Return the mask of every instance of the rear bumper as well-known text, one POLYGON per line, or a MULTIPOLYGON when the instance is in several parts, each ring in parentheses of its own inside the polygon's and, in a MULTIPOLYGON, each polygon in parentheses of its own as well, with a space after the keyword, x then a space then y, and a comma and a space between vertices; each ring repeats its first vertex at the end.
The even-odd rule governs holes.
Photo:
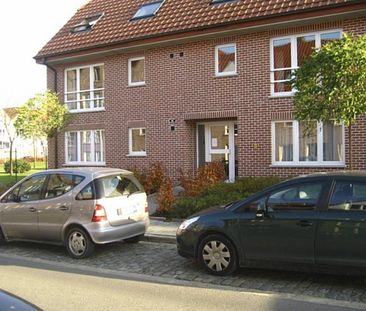
POLYGON ((118 241, 122 240, 139 235, 143 235, 146 231, 148 227, 150 222, 148 216, 146 219, 141 221, 128 223, 129 224, 124 224, 117 226, 110 226, 109 223, 99 224, 92 223, 86 226, 85 227, 94 243, 99 244, 104 244, 118 241))

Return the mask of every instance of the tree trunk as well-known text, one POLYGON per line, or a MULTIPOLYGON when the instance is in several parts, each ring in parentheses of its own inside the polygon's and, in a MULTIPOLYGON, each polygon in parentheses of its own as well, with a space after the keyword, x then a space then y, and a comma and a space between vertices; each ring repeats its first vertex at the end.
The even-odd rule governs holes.
POLYGON ((12 156, 13 158, 12 152, 13 154, 13 142, 14 141, 10 140, 10 145, 9 156, 9 160, 10 170, 9 172, 12 177, 13 174, 13 160, 12 156))
POLYGON ((348 134, 349 138, 348 136, 349 141, 348 148, 349 167, 349 170, 351 170, 353 169, 352 154, 352 125, 351 122, 348 128, 348 134))
POLYGON ((36 167, 37 151, 36 148, 36 140, 37 139, 33 138, 33 161, 34 159, 33 164, 35 170, 36 167))

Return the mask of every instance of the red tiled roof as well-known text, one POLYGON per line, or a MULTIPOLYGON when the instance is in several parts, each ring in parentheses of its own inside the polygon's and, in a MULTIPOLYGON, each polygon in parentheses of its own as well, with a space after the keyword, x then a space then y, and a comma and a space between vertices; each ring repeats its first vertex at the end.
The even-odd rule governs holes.
POLYGON ((136 20, 130 20, 141 5, 145 3, 154 2, 154 0, 92 0, 80 8, 76 13, 66 24, 37 54, 36 59, 106 45, 121 43, 127 40, 145 38, 149 36, 154 36, 198 29, 259 18, 271 17, 281 14, 286 14, 350 3, 361 2, 356 0, 240 0, 211 5, 211 0, 166 0, 154 17, 136 20), (104 13, 103 17, 98 21, 90 32, 71 33, 71 28, 86 18, 104 13))

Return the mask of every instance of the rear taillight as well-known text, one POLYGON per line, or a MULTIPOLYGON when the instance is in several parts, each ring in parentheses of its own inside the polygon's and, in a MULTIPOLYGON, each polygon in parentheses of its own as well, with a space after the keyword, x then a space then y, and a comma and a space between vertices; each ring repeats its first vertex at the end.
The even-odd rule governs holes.
POLYGON ((145 213, 149 213, 148 204, 147 200, 145 203, 145 213))
POLYGON ((97 204, 94 209, 93 217, 92 218, 92 222, 98 222, 107 221, 107 218, 104 207, 102 205, 98 204, 97 204))

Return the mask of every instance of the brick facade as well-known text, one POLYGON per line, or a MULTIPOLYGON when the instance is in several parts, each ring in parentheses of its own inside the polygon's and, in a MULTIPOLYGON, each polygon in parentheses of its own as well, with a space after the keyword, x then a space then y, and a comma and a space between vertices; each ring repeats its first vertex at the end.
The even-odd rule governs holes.
MULTIPOLYGON (((57 91, 63 101, 65 68, 91 64, 104 63, 105 69, 105 111, 76 113, 65 130, 105 129, 106 139, 106 165, 112 167, 148 167, 152 162, 161 161, 171 176, 177 178, 179 169, 193 172, 197 167, 196 123, 206 121, 236 120, 238 127, 237 146, 238 176, 266 176, 270 175, 287 176, 334 169, 322 167, 272 167, 271 132, 271 120, 292 119, 292 97, 270 97, 270 39, 279 36, 331 29, 340 29, 345 32, 366 33, 366 17, 361 17, 348 20, 262 31, 162 47, 157 47, 128 54, 117 54, 85 62, 57 65, 52 66, 57 70, 57 91), (237 63, 237 75, 226 77, 215 77, 214 56, 215 46, 227 43, 236 43, 237 63), (146 157, 128 156, 128 127, 134 124, 146 124, 146 157), (145 76, 146 86, 128 87, 128 58, 145 56, 145 76), (169 125, 169 119, 176 119, 176 130, 172 132, 169 125)), ((366 130, 363 120, 354 126, 353 149, 354 169, 366 169, 366 155, 362 147, 366 145, 366 130)), ((65 136, 63 132, 57 137, 58 153, 58 166, 62 167, 65 162, 65 136)), ((55 167, 55 143, 50 141, 49 150, 49 167, 55 167)), ((52 89, 54 84, 53 72, 48 69, 48 87, 52 89)), ((346 131, 345 141, 347 150, 348 139, 346 131)))

